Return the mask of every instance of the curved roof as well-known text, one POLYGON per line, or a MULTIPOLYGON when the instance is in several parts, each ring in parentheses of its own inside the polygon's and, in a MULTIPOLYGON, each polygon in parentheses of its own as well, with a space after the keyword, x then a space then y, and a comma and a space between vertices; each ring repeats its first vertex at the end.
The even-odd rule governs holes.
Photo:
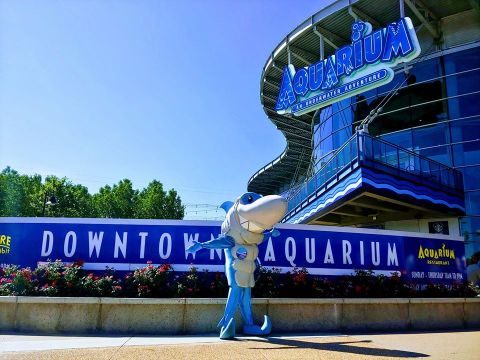
MULTIPOLYGON (((281 41, 268 58, 263 69, 260 84, 260 100, 268 117, 285 136, 288 143, 283 153, 274 160, 257 171, 248 181, 248 190, 262 194, 279 193, 282 185, 292 184, 307 172, 312 154, 313 112, 299 116, 277 114, 274 109, 283 71, 289 60, 288 50, 290 50, 290 62, 297 68, 309 65, 320 59, 320 38, 323 38, 324 59, 334 53, 337 48, 350 43, 351 25, 355 18, 370 22, 374 28, 382 27, 400 18, 400 0, 336 0, 300 24, 281 41)), ((431 34, 432 38, 440 38, 440 32, 438 26, 439 19, 472 8, 472 2, 466 0, 404 0, 405 15, 411 18, 415 27, 422 26, 431 34)))

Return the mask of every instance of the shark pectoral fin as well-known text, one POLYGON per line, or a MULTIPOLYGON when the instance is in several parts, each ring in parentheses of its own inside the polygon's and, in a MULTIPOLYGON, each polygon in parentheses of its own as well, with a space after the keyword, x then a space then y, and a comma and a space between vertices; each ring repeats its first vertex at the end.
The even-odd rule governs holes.
POLYGON ((235 336, 235 323, 234 318, 231 318, 227 325, 226 326, 221 328, 220 335, 220 339, 225 340, 233 339, 235 336))
POLYGON ((261 327, 257 325, 245 325, 243 328, 243 333, 246 335, 265 336, 270 334, 272 327, 271 321, 269 317, 266 315, 264 315, 264 322, 262 326, 261 327))

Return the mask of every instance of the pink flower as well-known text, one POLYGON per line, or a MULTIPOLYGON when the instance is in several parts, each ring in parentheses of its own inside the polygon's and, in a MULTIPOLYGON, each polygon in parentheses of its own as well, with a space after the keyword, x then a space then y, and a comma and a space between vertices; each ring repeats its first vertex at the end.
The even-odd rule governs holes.
POLYGON ((82 267, 85 262, 84 260, 80 259, 76 261, 72 264, 75 266, 77 266, 82 267))
POLYGON ((30 270, 29 269, 25 269, 21 271, 22 275, 27 279, 25 280, 31 281, 32 277, 32 274, 30 270))
POLYGON ((160 271, 162 272, 166 272, 170 270, 171 269, 171 265, 167 264, 162 264, 160 267, 160 271))

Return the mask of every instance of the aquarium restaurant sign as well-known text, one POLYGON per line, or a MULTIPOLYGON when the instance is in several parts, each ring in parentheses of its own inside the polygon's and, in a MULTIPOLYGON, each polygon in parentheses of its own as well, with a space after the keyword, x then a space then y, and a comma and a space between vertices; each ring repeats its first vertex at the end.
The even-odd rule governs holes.
MULTIPOLYGON (((170 264, 176 272, 188 271, 193 265, 199 270, 224 271, 225 256, 222 249, 213 249, 193 254, 185 250, 196 241, 204 242, 215 238, 221 233, 220 222, 199 221, 51 218, 0 218, 0 266, 13 265, 35 267, 50 260, 58 259, 66 263, 81 262, 86 271, 103 271, 107 267, 122 271, 132 271, 148 264, 170 264)), ((311 275, 332 277, 351 274, 356 270, 373 270, 376 274, 389 275, 397 272, 414 284, 442 283, 449 284, 462 282, 466 279, 464 244, 463 238, 437 234, 412 233, 371 229, 290 224, 278 224, 279 236, 267 239, 260 245, 258 258, 265 269, 276 269, 283 273, 304 267, 311 275)))
POLYGON ((275 109, 279 114, 292 113, 297 116, 380 86, 392 81, 394 74, 392 68, 400 63, 411 61, 419 55, 421 50, 411 18, 405 17, 382 28, 373 31, 370 23, 357 21, 352 24, 351 44, 338 48, 334 54, 307 67, 301 68, 296 70, 292 64, 285 66, 275 109))

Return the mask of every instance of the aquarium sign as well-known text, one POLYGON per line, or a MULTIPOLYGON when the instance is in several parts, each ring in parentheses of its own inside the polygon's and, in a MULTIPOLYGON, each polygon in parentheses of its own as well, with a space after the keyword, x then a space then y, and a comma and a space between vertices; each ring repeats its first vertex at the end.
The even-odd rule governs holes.
MULTIPOLYGON (((210 249, 193 254, 186 251, 195 241, 204 242, 214 239, 221 233, 221 222, 168 220, 48 218, 0 218, 0 268, 10 265, 34 268, 50 261, 59 260, 66 264, 81 263, 85 271, 104 271, 107 267, 122 271, 132 271, 150 265, 170 264, 175 272, 189 271, 193 267, 200 271, 224 272, 225 255, 223 249, 210 249)), ((349 275, 359 270, 368 271, 381 275, 400 274, 408 281, 418 285, 431 283, 452 284, 466 280, 464 238, 433 234, 425 234, 358 228, 288 224, 280 224, 275 227, 280 234, 276 237, 269 237, 259 246, 258 261, 264 269, 284 273, 304 268, 310 275, 331 277, 349 275)))
POLYGON ((421 50, 411 18, 405 17, 395 22, 389 23, 386 27, 372 31, 372 25, 366 22, 357 21, 352 24, 351 44, 342 47, 336 50, 334 54, 311 65, 296 70, 292 64, 285 66, 275 109, 280 114, 291 113, 299 115, 321 108, 344 99, 388 83, 393 80, 394 74, 392 68, 400 63, 411 61, 419 55, 421 50))

